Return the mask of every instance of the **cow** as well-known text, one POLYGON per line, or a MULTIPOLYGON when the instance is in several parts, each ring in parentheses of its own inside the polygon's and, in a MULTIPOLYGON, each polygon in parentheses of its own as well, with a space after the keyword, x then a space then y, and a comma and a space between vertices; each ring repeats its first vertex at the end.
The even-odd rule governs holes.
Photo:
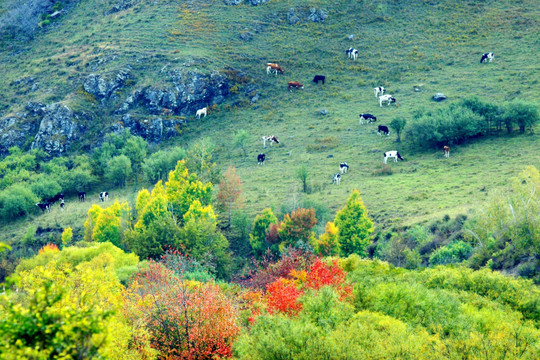
POLYGON ((375 96, 376 98, 379 97, 379 93, 382 97, 383 94, 384 96, 385 88, 383 87, 375 87, 374 90, 375 96))
POLYGON ((82 191, 79 191, 78 194, 79 201, 84 202, 86 197, 86 192, 82 191))
POLYGON ((391 95, 381 95, 383 96, 379 96, 379 99, 380 107, 382 107, 382 103, 386 101, 387 103, 388 101, 388 107, 391 103, 395 103, 396 101, 396 99, 391 95))
POLYGON ((381 136, 381 133, 387 135, 388 137, 389 133, 389 130, 387 126, 383 125, 379 125, 378 128, 378 135, 381 136))
POLYGON ((52 205, 60 200, 64 200, 64 194, 62 193, 58 193, 51 198, 46 201, 47 202, 51 204, 49 205, 52 205))
POLYGON ((340 168, 341 174, 346 173, 348 172, 349 166, 346 162, 341 162, 340 164, 340 168))
POLYGON ((443 149, 444 153, 444 157, 449 158, 450 152, 450 147, 448 146, 444 146, 443 149))
POLYGON ((321 84, 325 84, 325 76, 321 75, 315 75, 312 81, 316 83, 317 85, 320 80, 323 83, 321 84))
POLYGON ((204 107, 204 108, 197 110, 196 115, 196 116, 199 120, 201 116, 204 115, 205 118, 207 115, 207 107, 204 107))
POLYGON ((278 72, 282 74, 284 73, 284 71, 281 67, 281 66, 275 63, 266 63, 266 66, 267 74, 270 74, 273 70, 277 76, 278 72))
POLYGON ((304 87, 300 82, 296 81, 289 81, 288 84, 288 90, 292 92, 292 88, 301 89, 305 88, 304 87))
POLYGON ((404 160, 401 156, 398 151, 389 151, 384 153, 384 163, 387 164, 388 157, 389 158, 393 158, 394 160, 394 162, 397 162, 399 160, 397 159, 404 160))
POLYGON ((339 173, 335 173, 337 174, 334 174, 332 183, 336 185, 339 185, 340 183, 341 178, 341 174, 339 173))
POLYGON ((271 136, 264 136, 262 137, 263 143, 263 148, 266 148, 266 141, 269 141, 270 145, 273 146, 273 143, 279 144, 279 140, 273 135, 269 135, 271 136))
POLYGON ((481 58, 480 63, 488 62, 492 62, 493 58, 494 60, 494 55, 491 51, 490 53, 484 53, 481 58))
POLYGON ((101 192, 99 195, 99 199, 101 202, 105 202, 103 201, 108 200, 109 196, 108 192, 101 192))
POLYGON ((363 124, 363 122, 365 119, 368 124, 373 122, 377 121, 377 119, 374 115, 367 113, 363 114, 360 114, 359 116, 360 118, 359 123, 362 124, 363 124))
POLYGON ((347 49, 346 51, 347 57, 351 59, 356 60, 358 55, 358 50, 351 47, 352 48, 347 49))
POLYGON ((258 165, 263 165, 263 164, 265 160, 265 154, 263 153, 259 153, 257 157, 258 165))
POLYGON ((36 203, 36 206, 38 206, 42 212, 43 214, 46 211, 50 213, 50 209, 51 205, 49 202, 39 202, 41 203, 36 203))
POLYGON ((60 203, 60 207, 61 211, 64 211, 65 205, 65 203, 63 199, 62 199, 60 203))

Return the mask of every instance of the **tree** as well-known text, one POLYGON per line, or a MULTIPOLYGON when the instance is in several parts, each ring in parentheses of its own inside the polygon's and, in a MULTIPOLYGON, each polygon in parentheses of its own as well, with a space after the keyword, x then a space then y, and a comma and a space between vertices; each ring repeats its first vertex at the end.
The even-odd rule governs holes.
POLYGON ((247 143, 249 139, 249 134, 246 130, 242 129, 237 131, 234 135, 233 141, 233 145, 235 148, 239 148, 243 151, 244 157, 247 157, 247 153, 246 149, 247 143))
POLYGON ((325 231, 315 242, 314 246, 316 253, 322 256, 339 256, 340 252, 339 235, 339 230, 333 222, 328 222, 325 227, 325 231))
POLYGON ((36 207, 35 205, 38 199, 29 188, 21 184, 15 184, 0 192, 0 218, 7 219, 13 219, 28 214, 32 209, 36 207))
POLYGON ((130 208, 128 202, 120 203, 116 200, 114 204, 106 208, 102 208, 98 205, 93 205, 88 212, 88 217, 84 224, 85 230, 85 240, 89 241, 104 242, 108 241, 119 247, 122 245, 125 231, 129 226, 130 212, 130 208))
POLYGON ((228 223, 227 227, 231 226, 231 212, 233 208, 243 208, 242 183, 240 177, 236 173, 236 168, 230 165, 219 185, 219 192, 217 196, 217 200, 220 207, 228 210, 228 223))
POLYGON ((193 144, 191 148, 188 151, 186 164, 190 171, 196 173, 202 181, 209 181, 217 183, 218 178, 218 174, 216 170, 216 165, 212 160, 213 155, 215 150, 215 146, 209 138, 202 138, 193 144))
POLYGON ((127 184, 127 179, 131 176, 132 172, 132 168, 131 161, 126 155, 120 155, 114 157, 108 161, 105 171, 105 176, 107 180, 112 182, 117 185, 121 185, 125 187, 127 184))
POLYGON ((263 210, 262 214, 256 216, 253 223, 253 228, 251 233, 249 236, 249 241, 251 245, 253 251, 256 257, 261 257, 265 253, 268 248, 266 240, 267 235, 271 224, 276 224, 278 220, 270 208, 267 208, 263 210))
POLYGON ((367 210, 361 198, 359 190, 354 190, 348 200, 346 206, 336 213, 335 224, 339 230, 339 243, 341 247, 341 254, 345 256, 355 253, 363 257, 367 257, 367 247, 370 242, 369 236, 374 230, 373 223, 367 214, 367 210))
MULTIPOLYGON (((525 132, 526 128, 532 129, 532 128, 540 119, 537 107, 533 104, 529 103, 516 102, 512 102, 507 105, 503 116, 505 122, 510 124, 515 123, 518 125, 521 133, 525 132)), ((511 131, 511 125, 507 125, 507 129, 510 134, 511 131)))
POLYGON ((183 160, 186 156, 186 151, 180 147, 173 147, 166 150, 160 150, 152 154, 147 158, 144 161, 142 165, 142 169, 147 180, 153 183, 157 182, 159 180, 164 180, 169 172, 174 169, 178 161, 183 160))
POLYGON ((396 133, 397 137, 395 142, 400 142, 401 140, 401 134, 405 127, 407 122, 405 118, 399 117, 397 117, 391 120, 390 126, 396 133))
POLYGON ((135 178, 137 182, 138 175, 141 169, 142 164, 146 157, 148 150, 148 145, 146 141, 142 137, 136 136, 132 136, 128 138, 122 150, 122 154, 127 156, 131 162, 132 170, 135 174, 135 178))
POLYGON ((312 228, 316 225, 317 221, 314 210, 313 208, 309 209, 298 208, 297 210, 285 215, 284 219, 279 226, 278 234, 281 242, 280 244, 280 248, 291 246, 295 246, 309 244, 313 236, 312 228))
POLYGON ((62 244, 65 245, 69 244, 72 240, 73 234, 72 228, 70 227, 64 229, 61 236, 62 244))
POLYGON ((297 168, 296 173, 297 178, 301 181, 303 188, 303 192, 306 193, 308 192, 308 183, 309 171, 308 167, 304 164, 297 168))
POLYGON ((175 169, 169 173, 169 179, 166 184, 166 193, 169 209, 174 216, 178 224, 183 223, 184 215, 188 210, 192 203, 197 199, 203 205, 209 205, 211 202, 212 184, 209 182, 203 184, 199 179, 197 175, 189 172, 187 168, 184 160, 180 160, 177 164, 175 169))

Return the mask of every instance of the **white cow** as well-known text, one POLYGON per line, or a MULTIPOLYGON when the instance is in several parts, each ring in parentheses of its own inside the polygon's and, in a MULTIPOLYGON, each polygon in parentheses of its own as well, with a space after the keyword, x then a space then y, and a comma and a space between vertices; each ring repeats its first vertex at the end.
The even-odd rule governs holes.
POLYGON ((374 88, 375 97, 377 98, 379 95, 380 93, 380 95, 384 95, 385 89, 384 87, 378 87, 374 88))
POLYGON ((388 94, 386 95, 379 96, 379 99, 380 107, 382 107, 382 103, 386 101, 388 103, 388 107, 391 103, 395 103, 396 101, 396 99, 391 95, 388 94))
POLYGON ((199 120, 201 116, 204 115, 205 118, 207 115, 207 107, 204 107, 204 108, 197 110, 196 115, 196 116, 199 120))
POLYGON ((393 158, 394 160, 394 162, 397 162, 399 160, 397 159, 404 160, 401 156, 398 151, 389 151, 384 153, 384 163, 387 164, 388 157, 389 158, 393 158))

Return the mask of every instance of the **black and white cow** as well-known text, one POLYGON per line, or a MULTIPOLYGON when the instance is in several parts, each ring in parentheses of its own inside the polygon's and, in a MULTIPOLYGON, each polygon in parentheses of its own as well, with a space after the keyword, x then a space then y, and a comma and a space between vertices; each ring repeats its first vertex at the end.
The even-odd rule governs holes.
POLYGON ((105 202, 103 201, 108 200, 109 196, 108 192, 102 192, 99 194, 99 198, 101 202, 105 202))
POLYGON ((265 160, 265 154, 263 153, 259 153, 257 157, 258 165, 263 165, 263 164, 265 160))
POLYGON ((398 151, 389 151, 384 153, 384 162, 386 165, 388 158, 393 158, 394 160, 394 162, 397 162, 399 160, 397 159, 404 160, 401 156, 398 151))
POLYGON ((383 96, 379 96, 379 99, 380 107, 382 107, 382 103, 386 101, 388 106, 392 103, 395 103, 396 101, 396 99, 391 95, 381 95, 383 96))
POLYGON ((374 90, 375 95, 376 99, 379 95, 384 95, 385 89, 384 87, 375 87, 374 90))
POLYGON ((60 207, 61 211, 64 211, 65 207, 65 203, 63 199, 62 199, 60 203, 60 207))
POLYGON ((334 174, 333 178, 333 182, 331 183, 338 185, 340 184, 341 179, 341 175, 340 173, 335 173, 337 174, 334 174))
POLYGON ((319 81, 321 81, 323 85, 324 83, 325 85, 325 76, 321 75, 315 75, 314 79, 313 77, 313 82, 317 83, 317 85, 319 81))
POLYGON ((46 211, 50 213, 50 209, 51 205, 49 202, 45 202, 41 203, 42 202, 36 204, 41 210, 43 214, 46 211))
POLYGON ((388 136, 389 134, 389 128, 387 126, 383 125, 379 125, 378 128, 378 135, 381 136, 383 134, 388 136))
POLYGON ((481 58, 480 63, 488 62, 492 62, 493 58, 494 60, 494 55, 491 51, 490 53, 484 53, 481 58))
POLYGON ((358 50, 351 47, 352 48, 347 49, 346 51, 347 57, 351 59, 356 60, 358 55, 358 50))
POLYGON ((377 121, 377 119, 374 115, 367 113, 363 114, 360 114, 359 116, 360 118, 359 123, 362 124, 363 124, 364 119, 368 124, 377 121))
POLYGON ((82 191, 79 191, 78 194, 79 201, 84 202, 86 197, 86 192, 82 191))
POLYGON ((346 173, 348 172, 349 166, 346 162, 341 162, 340 164, 340 168, 341 174, 346 173))
POLYGON ((60 200, 64 200, 64 194, 62 193, 58 193, 51 198, 46 201, 52 205, 60 200))

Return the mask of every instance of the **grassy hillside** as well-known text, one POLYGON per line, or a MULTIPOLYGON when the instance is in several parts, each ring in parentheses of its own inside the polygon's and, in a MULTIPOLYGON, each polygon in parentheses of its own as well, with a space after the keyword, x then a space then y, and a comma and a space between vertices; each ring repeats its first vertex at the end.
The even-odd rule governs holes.
MULTIPOLYGON (((104 127, 114 120, 107 109, 102 109, 77 91, 88 73, 108 74, 127 64, 133 65, 134 83, 119 94, 119 102, 138 86, 164 84, 162 69, 188 65, 202 71, 233 69, 246 73, 250 81, 237 84, 238 94, 200 121, 190 118, 184 133, 173 142, 185 146, 202 137, 210 137, 217 147, 215 158, 220 168, 234 164, 243 180, 248 212, 253 215, 267 206, 292 208, 303 197, 294 172, 303 164, 309 165, 312 193, 307 196, 309 201, 325 204, 333 212, 343 205, 351 189, 359 188, 370 212, 379 224, 398 220, 407 223, 466 212, 469 207, 482 201, 491 190, 504 184, 529 164, 540 166, 539 135, 494 137, 452 148, 450 159, 444 159, 441 151, 420 152, 412 148, 405 137, 400 145, 393 143, 394 135, 383 139, 375 134, 376 125, 358 125, 358 113, 375 113, 379 124, 388 124, 393 117, 402 116, 410 121, 413 113, 422 107, 435 108, 447 105, 430 100, 435 91, 445 93, 450 103, 472 95, 497 104, 519 98, 538 104, 538 67, 534 60, 540 49, 538 41, 540 5, 533 0, 465 2, 453 0, 439 1, 272 1, 260 6, 226 6, 220 1, 139 1, 130 9, 109 15, 102 15, 118 1, 85 0, 77 3, 64 15, 29 41, 3 42, 0 52, 0 113, 2 117, 21 110, 28 100, 47 103, 62 101, 74 108, 95 111, 104 127), (398 149, 407 160, 403 163, 391 164, 392 176, 374 176, 381 167, 383 151, 398 149), (231 148, 231 138, 237 129, 246 129, 251 136, 248 159, 244 159, 239 151, 231 148), (275 134, 283 144, 266 150, 267 164, 256 166, 256 155, 262 151, 261 135, 275 134), (372 90, 373 86, 383 86, 397 98, 397 105, 380 108, 372 90), (331 178, 343 160, 352 167, 339 186, 331 186, 331 178), (306 19, 310 7, 322 8, 329 16, 323 23, 312 23, 306 19), (267 60, 277 62, 286 70, 283 76, 266 75, 264 64, 267 60), (244 94, 247 85, 256 85, 261 96, 260 101, 252 105, 244 94), (305 90, 286 92, 286 81, 303 81, 305 90), (347 60, 345 49, 352 46, 360 50, 358 61, 347 60), (302 21, 292 26, 287 20, 287 13, 292 6, 302 21), (33 93, 27 84, 16 80, 33 76, 40 86, 33 93), (481 54, 490 51, 496 55, 493 64, 479 64, 481 54), (326 75, 328 83, 316 85, 310 81, 316 73, 326 75), (253 34, 252 41, 242 41, 238 35, 245 32, 253 34), (421 85, 422 92, 413 91, 414 85, 421 85), (321 108, 329 112, 325 117, 319 114, 321 108)), ((52 214, 36 218, 39 223, 69 225, 70 221, 52 214)), ((80 205, 71 221, 81 226, 88 205, 80 205)), ((9 226, 20 232, 32 218, 9 226)), ((125 192, 120 198, 133 199, 135 194, 125 192)))

